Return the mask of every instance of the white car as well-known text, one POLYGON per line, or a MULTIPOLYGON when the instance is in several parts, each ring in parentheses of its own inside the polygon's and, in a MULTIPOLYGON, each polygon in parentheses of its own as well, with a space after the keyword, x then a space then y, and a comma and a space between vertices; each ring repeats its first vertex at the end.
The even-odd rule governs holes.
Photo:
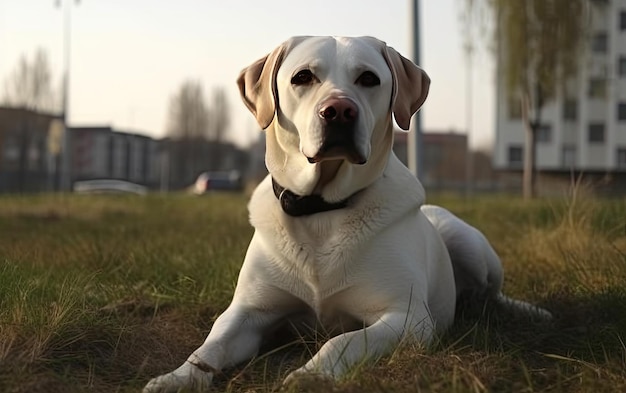
POLYGON ((126 181, 113 179, 99 179, 95 180, 90 180, 78 181, 74 183, 73 188, 74 192, 86 194, 99 193, 126 193, 140 195, 146 195, 148 190, 145 186, 126 181))

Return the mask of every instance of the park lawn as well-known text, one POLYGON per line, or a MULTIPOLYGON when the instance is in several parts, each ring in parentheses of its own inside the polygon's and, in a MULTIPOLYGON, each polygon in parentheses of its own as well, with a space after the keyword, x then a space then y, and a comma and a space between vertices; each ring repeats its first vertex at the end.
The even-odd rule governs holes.
MULTIPOLYGON (((238 194, 216 194, 202 197, 184 195, 114 196, 50 195, 0 196, 0 392, 138 392, 149 378, 176 368, 204 339, 214 319, 228 306, 252 230, 247 222, 246 197, 238 194)), ((626 199, 603 200, 576 195, 565 198, 524 202, 512 196, 482 196, 465 199, 452 196, 435 196, 429 201, 442 204, 483 231, 492 242, 505 267, 505 293, 535 303, 552 311, 556 319, 551 323, 534 322, 488 306, 460 308, 456 324, 431 347, 426 349, 407 344, 372 366, 363 365, 334 386, 318 382, 305 388, 315 392, 605 392, 626 391, 626 199)), ((215 378, 216 391, 243 392, 268 392, 281 390, 282 377, 305 361, 320 343, 294 339, 233 370, 226 370, 215 378)))

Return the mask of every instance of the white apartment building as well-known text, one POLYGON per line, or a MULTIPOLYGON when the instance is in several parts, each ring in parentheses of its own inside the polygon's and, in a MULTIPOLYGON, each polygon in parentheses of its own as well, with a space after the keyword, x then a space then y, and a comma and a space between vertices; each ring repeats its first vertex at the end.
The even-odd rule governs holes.
MULTIPOLYGON (((626 175, 626 0, 590 0, 590 37, 579 70, 579 75, 567 88, 568 94, 560 94, 543 108, 541 126, 537 133, 537 169, 541 172, 578 172, 602 174, 621 172, 626 175)), ((522 170, 525 133, 519 103, 508 102, 503 80, 499 75, 497 84, 496 133, 494 152, 494 168, 502 170, 522 170)))

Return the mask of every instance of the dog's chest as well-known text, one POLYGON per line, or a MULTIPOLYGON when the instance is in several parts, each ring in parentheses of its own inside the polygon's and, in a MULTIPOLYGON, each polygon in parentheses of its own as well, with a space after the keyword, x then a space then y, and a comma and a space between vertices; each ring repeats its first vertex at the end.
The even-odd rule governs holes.
POLYGON ((363 245, 357 228, 350 228, 346 224, 345 219, 337 219, 332 216, 328 218, 306 218, 302 220, 293 220, 286 231, 288 235, 278 239, 278 244, 285 261, 298 271, 300 276, 313 284, 324 287, 323 282, 330 282, 332 287, 337 286, 337 281, 341 281, 346 271, 357 257, 359 250, 363 245))
POLYGON ((281 282, 277 284, 303 300, 313 308, 318 315, 323 314, 324 310, 336 306, 334 299, 338 298, 338 294, 347 290, 362 278, 358 273, 374 233, 372 219, 377 215, 351 214, 329 214, 283 221, 281 225, 274 227, 275 231, 268 236, 273 244, 276 266, 281 272, 281 282))
POLYGON ((262 268, 271 285, 295 296, 310 306, 319 318, 327 314, 332 315, 336 312, 347 312, 352 315, 375 313, 380 307, 380 300, 386 295, 378 293, 381 276, 379 251, 387 247, 385 237, 382 233, 404 216, 411 206, 419 206, 411 197, 409 201, 400 200, 390 207, 387 194, 394 188, 385 183, 370 186, 356 197, 347 208, 301 217, 290 217, 285 215, 272 191, 269 176, 254 193, 250 203, 250 219, 263 249, 264 260, 262 268))

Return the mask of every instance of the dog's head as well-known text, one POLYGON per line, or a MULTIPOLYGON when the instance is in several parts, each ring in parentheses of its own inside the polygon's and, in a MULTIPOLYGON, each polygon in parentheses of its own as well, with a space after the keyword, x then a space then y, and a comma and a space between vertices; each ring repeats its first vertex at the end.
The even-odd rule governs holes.
POLYGON ((285 42, 269 54, 243 70, 237 80, 244 103, 255 116, 260 126, 267 131, 266 163, 272 176, 284 186, 301 195, 317 192, 330 202, 343 199, 370 184, 383 172, 391 149, 393 128, 392 113, 401 128, 408 131, 411 117, 422 105, 428 93, 429 79, 425 72, 381 41, 370 37, 349 38, 343 37, 294 37, 285 42))

